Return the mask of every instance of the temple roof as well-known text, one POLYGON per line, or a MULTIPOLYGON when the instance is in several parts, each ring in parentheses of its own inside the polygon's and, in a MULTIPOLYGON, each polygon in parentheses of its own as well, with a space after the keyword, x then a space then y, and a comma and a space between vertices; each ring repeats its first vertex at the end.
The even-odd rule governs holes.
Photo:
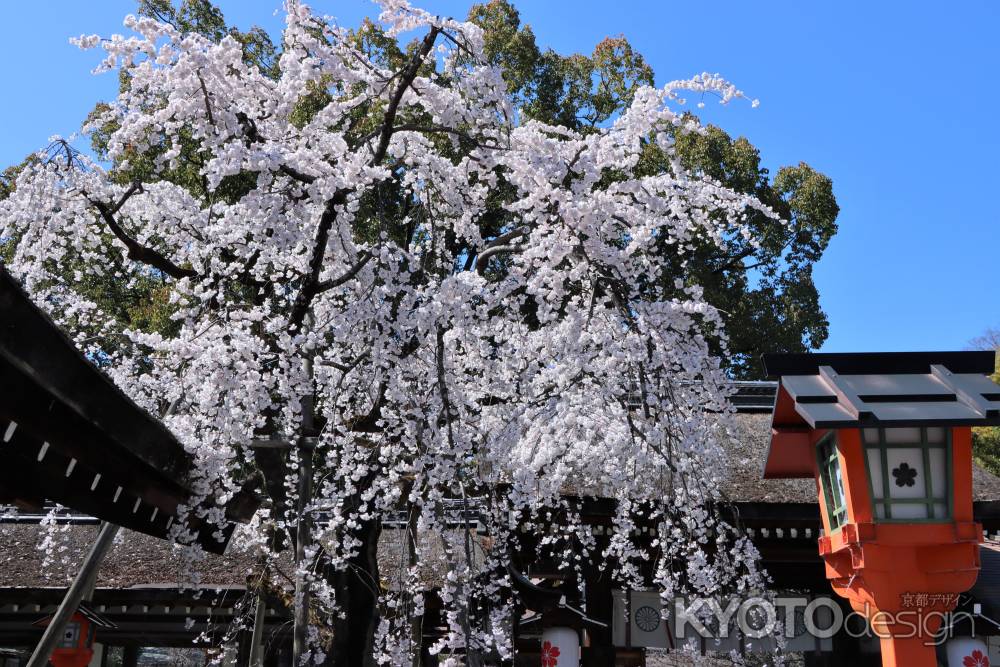
MULTIPOLYGON (((0 500, 38 507, 50 500, 111 522, 157 537, 166 537, 181 505, 190 504, 193 495, 189 478, 193 465, 191 456, 164 425, 130 399, 41 311, 8 273, 0 266, 0 418, 0 443, 5 463, 0 469, 0 500)), ((226 507, 228 518, 245 521, 258 506, 254 494, 242 493, 226 507)), ((188 524, 206 550, 222 551, 225 545, 213 537, 217 529, 192 518, 188 524)), ((220 532, 227 538, 232 529, 231 523, 220 532)))

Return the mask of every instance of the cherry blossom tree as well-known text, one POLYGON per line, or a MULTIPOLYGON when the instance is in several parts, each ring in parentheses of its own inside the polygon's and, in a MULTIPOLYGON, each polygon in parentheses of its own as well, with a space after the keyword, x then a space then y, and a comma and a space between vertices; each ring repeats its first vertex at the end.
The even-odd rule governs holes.
POLYGON ((249 476, 262 475, 267 503, 240 538, 260 549, 264 568, 281 550, 295 551, 300 659, 304 662, 416 664, 427 585, 419 572, 432 565, 446 573, 439 592, 448 629, 431 650, 458 665, 509 659, 517 594, 507 568, 519 540, 515 524, 537 526, 553 507, 567 510, 547 528, 546 546, 562 550, 567 570, 604 562, 624 585, 635 584, 641 563, 655 561, 654 584, 669 594, 761 589, 753 546, 719 514, 722 443, 730 427, 726 379, 706 340, 720 336, 720 317, 685 272, 653 246, 747 243, 746 215, 775 215, 760 203, 674 161, 671 170, 644 174, 638 160, 652 149, 671 159, 673 136, 703 130, 683 115, 684 94, 715 94, 724 103, 744 95, 714 74, 637 89, 627 110, 597 127, 579 131, 521 119, 498 69, 483 59, 482 31, 474 25, 432 16, 399 0, 384 0, 378 22, 352 32, 290 0, 280 54, 265 67, 232 35, 213 40, 150 17, 126 17, 129 36, 80 36, 78 45, 105 51, 99 70, 120 70, 124 84, 119 96, 88 127, 105 141, 108 161, 90 159, 60 139, 25 166, 0 209, 0 238, 15 240, 8 269, 130 396, 164 419, 198 461, 199 490, 225 501, 249 476), (95 284, 137 289, 170 312, 168 322, 148 327, 93 296, 95 284), (566 492, 617 499, 614 533, 600 544, 581 528, 566 492), (383 522, 402 517, 398 572, 379 572, 376 556, 383 522), (658 528, 652 549, 632 539, 638 512, 658 528), (417 35, 406 51, 387 59, 371 43, 417 35), (465 518, 474 510, 489 543, 478 536, 465 518), (666 296, 660 286, 669 271, 676 289, 666 296))

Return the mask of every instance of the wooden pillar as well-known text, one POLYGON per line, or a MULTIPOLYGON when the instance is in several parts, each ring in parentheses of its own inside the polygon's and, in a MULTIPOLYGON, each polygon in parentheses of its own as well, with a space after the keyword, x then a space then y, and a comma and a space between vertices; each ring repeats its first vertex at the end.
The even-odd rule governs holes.
POLYGON ((242 666, 251 664, 251 660, 253 636, 252 631, 242 630, 237 634, 237 651, 236 664, 242 666))
POLYGON ((607 627, 587 627, 587 636, 590 644, 583 649, 582 667, 615 667, 615 648, 613 644, 613 630, 614 602, 610 576, 605 572, 600 572, 595 568, 587 568, 584 572, 586 584, 586 607, 588 615, 596 619, 607 623, 607 627))
POLYGON ((252 632, 250 652, 248 664, 252 667, 263 667, 264 649, 262 645, 266 611, 267 613, 266 603, 262 588, 258 592, 255 608, 254 624, 252 632))

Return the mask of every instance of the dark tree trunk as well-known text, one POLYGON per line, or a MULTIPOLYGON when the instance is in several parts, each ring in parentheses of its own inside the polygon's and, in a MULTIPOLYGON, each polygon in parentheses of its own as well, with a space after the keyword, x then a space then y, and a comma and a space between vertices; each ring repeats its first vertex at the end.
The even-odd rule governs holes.
POLYGON ((127 645, 123 648, 122 667, 136 667, 137 665, 139 653, 139 648, 134 645, 127 645))
POLYGON ((346 616, 333 622, 333 643, 325 664, 330 667, 367 667, 374 664, 372 657, 375 632, 378 626, 379 615, 377 607, 380 578, 377 556, 377 548, 382 526, 378 521, 370 521, 363 524, 358 535, 363 543, 358 555, 351 559, 349 568, 341 572, 328 572, 327 579, 335 588, 338 601, 346 616))

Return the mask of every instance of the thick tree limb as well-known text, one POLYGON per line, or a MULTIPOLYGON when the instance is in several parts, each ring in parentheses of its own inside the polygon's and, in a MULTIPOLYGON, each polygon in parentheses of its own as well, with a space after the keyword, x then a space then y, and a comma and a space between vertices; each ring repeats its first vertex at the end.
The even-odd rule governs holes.
POLYGON ((522 246, 510 245, 509 242, 520 237, 528 235, 529 230, 525 227, 519 227, 493 239, 487 243, 482 252, 480 252, 475 262, 475 268, 478 273, 482 273, 486 268, 488 264, 488 260, 494 255, 503 252, 516 251, 522 246))
MULTIPOLYGON (((301 326, 315 296, 321 291, 319 278, 324 260, 330 231, 336 219, 338 206, 342 206, 346 201, 348 192, 340 189, 327 203, 317 228, 308 274, 301 290, 296 298, 290 313, 289 324, 292 331, 297 331, 301 326)), ((399 84, 393 92, 383 118, 379 142, 373 154, 371 164, 378 164, 385 158, 399 106, 406 89, 411 85, 425 59, 432 49, 440 30, 436 27, 432 27, 406 66, 401 72, 399 84)))
POLYGON ((360 255, 358 260, 342 275, 334 279, 322 281, 317 285, 316 292, 318 294, 337 287, 345 283, 356 276, 372 257, 371 253, 367 251, 363 251, 360 255))
POLYGON ((128 234, 115 218, 116 214, 130 197, 141 190, 141 186, 135 182, 112 207, 104 203, 87 198, 97 210, 108 227, 119 241, 125 245, 130 259, 140 262, 176 279, 195 277, 199 274, 192 269, 182 268, 155 249, 142 245, 128 234))
POLYGON ((316 179, 314 176, 304 173, 286 165, 281 165, 279 168, 280 171, 290 177, 305 184, 312 184, 316 179))
POLYGON ((384 159, 394 128, 394 123, 399 105, 406 90, 410 87, 426 57, 432 49, 437 37, 441 32, 440 28, 433 26, 423 40, 419 48, 401 73, 400 80, 390 99, 384 115, 379 140, 372 159, 372 164, 377 164, 384 159))
POLYGON ((500 235, 489 241, 486 245, 487 249, 500 245, 504 245, 517 238, 528 235, 529 231, 528 227, 519 227, 500 235))
POLYGON ((524 247, 519 245, 500 245, 488 248, 479 254, 475 264, 475 268, 478 273, 482 273, 487 268, 489 260, 492 256, 505 252, 514 252, 524 247))
POLYGON ((314 297, 319 291, 320 275, 324 259, 330 231, 337 217, 337 207, 343 205, 347 199, 347 191, 339 190, 327 203, 318 225, 314 239, 312 256, 310 260, 309 271, 304 284, 294 302, 290 313, 289 322, 291 330, 296 331, 300 328, 308 312, 314 297))

